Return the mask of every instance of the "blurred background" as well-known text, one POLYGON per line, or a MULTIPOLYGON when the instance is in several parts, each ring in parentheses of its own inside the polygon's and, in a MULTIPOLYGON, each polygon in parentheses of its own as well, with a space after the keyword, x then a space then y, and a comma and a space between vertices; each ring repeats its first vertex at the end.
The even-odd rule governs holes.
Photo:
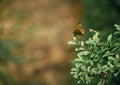
MULTIPOLYGON (((77 85, 75 79, 70 75, 71 61, 76 57, 73 49, 72 46, 67 45, 67 42, 72 39, 73 36, 72 31, 73 33, 73 28, 75 24, 79 22, 83 25, 86 30, 90 28, 97 30, 101 32, 103 37, 109 33, 114 31, 113 25, 116 24, 120 24, 120 0, 100 0, 99 2, 96 0, 91 0, 87 1, 83 0, 0 0, 0 85, 77 85)), ((86 37, 90 36, 86 34, 86 37)))

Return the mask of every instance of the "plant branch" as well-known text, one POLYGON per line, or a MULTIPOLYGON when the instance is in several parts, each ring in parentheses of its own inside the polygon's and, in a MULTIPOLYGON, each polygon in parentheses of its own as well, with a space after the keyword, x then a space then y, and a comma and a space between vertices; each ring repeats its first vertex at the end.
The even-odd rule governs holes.
POLYGON ((105 80, 108 74, 107 72, 104 72, 104 76, 102 80, 102 85, 105 85, 105 80))

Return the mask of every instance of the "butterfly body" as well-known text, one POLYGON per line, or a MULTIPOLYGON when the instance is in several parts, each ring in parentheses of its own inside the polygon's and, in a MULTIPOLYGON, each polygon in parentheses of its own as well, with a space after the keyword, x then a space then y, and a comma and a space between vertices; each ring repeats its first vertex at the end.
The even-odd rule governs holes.
POLYGON ((83 35, 85 34, 85 33, 84 29, 81 24, 77 24, 75 27, 73 32, 74 36, 80 35, 78 36, 83 35))

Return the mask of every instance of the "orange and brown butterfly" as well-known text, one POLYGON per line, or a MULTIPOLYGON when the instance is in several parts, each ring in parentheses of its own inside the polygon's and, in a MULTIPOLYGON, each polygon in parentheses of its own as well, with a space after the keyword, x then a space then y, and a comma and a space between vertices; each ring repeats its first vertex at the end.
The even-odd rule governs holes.
POLYGON ((81 36, 82 34, 82 37, 85 33, 84 29, 80 23, 76 24, 76 25, 73 32, 74 36, 78 36, 76 35, 81 36))

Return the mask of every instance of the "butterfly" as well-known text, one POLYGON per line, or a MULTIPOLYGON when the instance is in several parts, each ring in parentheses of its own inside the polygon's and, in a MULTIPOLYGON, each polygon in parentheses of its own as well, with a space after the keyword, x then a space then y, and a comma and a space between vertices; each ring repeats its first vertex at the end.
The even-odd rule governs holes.
POLYGON ((84 29, 80 23, 76 24, 76 25, 73 32, 74 36, 80 35, 78 36, 83 35, 85 34, 85 33, 84 29))

